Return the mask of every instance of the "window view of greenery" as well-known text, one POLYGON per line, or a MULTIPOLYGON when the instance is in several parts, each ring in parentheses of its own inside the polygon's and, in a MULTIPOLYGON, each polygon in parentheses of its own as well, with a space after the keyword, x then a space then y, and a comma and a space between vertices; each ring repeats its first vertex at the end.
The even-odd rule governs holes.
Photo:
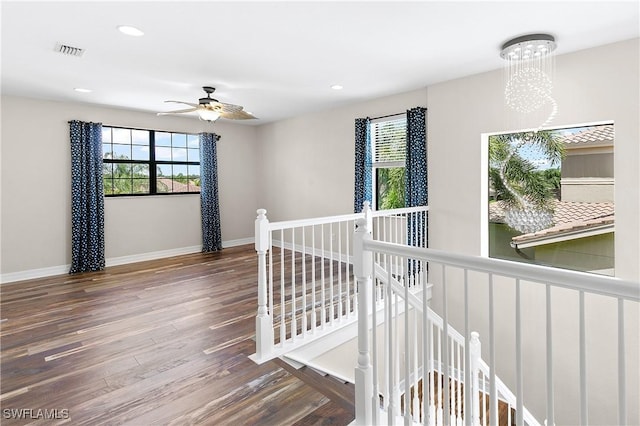
POLYGON ((199 141, 198 135, 103 126, 102 142, 103 150, 103 176, 104 192, 106 196, 181 193, 200 193, 200 174, 199 141))
POLYGON ((489 138, 489 256, 493 257, 605 274, 613 274, 614 262, 614 189, 613 158, 614 137, 613 124, 543 131, 494 135, 489 138))
POLYGON ((376 198, 378 210, 401 208, 405 206, 405 167, 394 167, 392 168, 376 168, 376 198))
POLYGON ((402 115, 403 118, 375 122, 371 124, 374 188, 375 205, 377 210, 400 208, 405 207, 405 169, 406 147, 406 117, 402 115))

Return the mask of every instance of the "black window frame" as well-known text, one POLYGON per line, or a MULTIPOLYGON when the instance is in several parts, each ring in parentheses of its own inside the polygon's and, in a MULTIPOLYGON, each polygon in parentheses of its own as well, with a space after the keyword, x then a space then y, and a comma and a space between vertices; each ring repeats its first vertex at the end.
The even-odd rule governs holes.
MULTIPOLYGON (((105 159, 103 153, 103 164, 137 164, 148 165, 149 169, 149 193, 134 193, 110 194, 104 193, 104 197, 127 197, 179 195, 189 195, 200 194, 200 191, 164 192, 158 192, 157 183, 157 167, 160 165, 170 165, 201 166, 201 162, 190 161, 156 160, 156 133, 162 133, 177 134, 189 136, 200 136, 196 133, 192 133, 175 131, 139 128, 110 125, 103 125, 103 129, 107 128, 116 129, 123 129, 131 131, 140 131, 149 132, 149 160, 119 159, 105 159)), ((113 145, 113 134, 112 132, 111 145, 113 145)), ((102 141, 100 146, 104 146, 104 141, 102 141)), ((185 149, 189 150, 188 143, 185 149)), ((168 148, 173 149, 173 144, 168 148)), ((133 147, 133 140, 131 144, 133 147)))

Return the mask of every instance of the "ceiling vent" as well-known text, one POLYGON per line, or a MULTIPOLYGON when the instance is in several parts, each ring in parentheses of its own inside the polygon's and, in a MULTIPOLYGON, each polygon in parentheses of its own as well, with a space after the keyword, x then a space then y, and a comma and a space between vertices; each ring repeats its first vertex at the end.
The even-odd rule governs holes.
POLYGON ((84 54, 84 49, 67 45, 60 43, 56 43, 55 50, 54 48, 55 51, 63 54, 73 56, 80 57, 84 54))

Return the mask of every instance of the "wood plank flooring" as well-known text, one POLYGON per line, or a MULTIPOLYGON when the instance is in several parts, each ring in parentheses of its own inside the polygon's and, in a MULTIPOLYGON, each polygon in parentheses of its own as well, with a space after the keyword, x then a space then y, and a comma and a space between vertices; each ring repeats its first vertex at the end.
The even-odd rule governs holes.
POLYGON ((157 424, 248 425, 346 425, 354 419, 353 410, 343 401, 332 400, 273 362, 258 366, 247 358, 255 351, 254 335, 257 294, 257 259, 252 245, 227 249, 215 254, 196 254, 109 268, 101 272, 53 277, 0 285, 0 318, 1 372, 0 399, 2 424, 145 425, 157 424))

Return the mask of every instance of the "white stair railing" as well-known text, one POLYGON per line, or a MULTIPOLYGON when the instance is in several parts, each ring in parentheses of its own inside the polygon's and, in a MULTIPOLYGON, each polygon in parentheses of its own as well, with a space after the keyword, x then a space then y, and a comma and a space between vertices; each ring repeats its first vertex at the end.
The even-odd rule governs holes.
MULTIPOLYGON (((523 323, 521 286, 538 287, 546 293, 546 395, 546 424, 555 424, 553 358, 553 340, 551 332, 551 298, 554 289, 573 290, 580 302, 579 325, 579 356, 575 363, 580 363, 580 418, 574 421, 588 424, 586 346, 584 294, 617 300, 618 364, 611 366, 612 374, 618 375, 618 424, 626 424, 626 390, 625 304, 640 302, 639 283, 604 276, 527 264, 447 253, 431 249, 417 248, 374 240, 368 222, 360 219, 354 237, 354 270, 359 290, 370 286, 375 295, 384 294, 385 314, 382 350, 378 349, 378 329, 369 325, 378 323, 376 317, 379 298, 364 292, 360 300, 359 319, 359 353, 356 371, 356 424, 367 425, 379 424, 470 425, 493 425, 505 420, 512 425, 512 407, 515 414, 515 425, 540 424, 525 408, 524 403, 523 323), (495 334, 494 313, 497 309, 512 309, 515 317, 515 396, 498 378, 496 374, 495 349, 500 336, 495 334), (429 281, 436 281, 442 318, 438 317, 428 306, 426 291, 419 297, 411 292, 410 284, 415 277, 428 271, 429 281), (476 296, 480 285, 486 287, 489 304, 487 315, 478 323, 471 324, 470 304, 470 288, 472 284, 476 296), (509 306, 495 306, 498 298, 494 298, 494 281, 500 281, 501 289, 507 286, 515 293, 515 303, 509 306), (472 333, 472 326, 488 330, 489 366, 480 357, 481 349, 477 333, 472 333), (464 325, 464 332, 461 336, 450 325, 451 300, 462 304, 455 306, 464 325), (500 401, 506 405, 506 419, 498 419, 500 401)), ((598 369, 610 367, 599 365, 598 369)))
POLYGON ((427 206, 377 211, 372 211, 366 201, 362 213, 291 221, 269 222, 264 209, 260 209, 255 223, 255 245, 258 258, 258 306, 256 320, 256 353, 250 357, 258 363, 262 363, 327 334, 336 329, 357 321, 358 298, 352 269, 353 251, 352 237, 357 219, 364 219, 379 240, 418 247, 426 247, 427 206))
MULTIPOLYGON (((489 421, 487 405, 479 402, 489 400, 489 367, 481 358, 479 333, 471 332, 469 359, 471 369, 465 369, 466 354, 464 337, 427 306, 430 294, 428 285, 405 287, 404 282, 414 283, 414 280, 402 279, 407 276, 399 267, 397 273, 391 273, 378 264, 374 262, 373 288, 384 287, 383 293, 391 304, 381 300, 374 301, 374 309, 385 304, 383 324, 385 324, 382 348, 375 342, 379 333, 372 334, 373 343, 370 347, 379 349, 371 352, 373 395, 380 395, 382 402, 381 406, 389 418, 397 418, 400 414, 409 416, 412 423, 422 419, 428 424, 444 424, 444 406, 449 407, 448 425, 462 424, 464 420, 461 401, 465 383, 472 383, 471 393, 472 425, 488 425, 489 421), (451 379, 446 390, 441 387, 443 371, 448 371, 451 379), (425 389, 421 380, 425 364, 429 380, 425 389), (419 338, 426 339, 424 348, 427 352, 423 353, 419 338), (411 407, 410 412, 398 410, 405 405, 411 407), (403 359, 398 360, 397 348, 401 348, 403 359), (384 371, 382 380, 377 377, 377 370, 384 371), (399 368, 399 364, 410 367, 405 370, 399 368), (471 371, 470 378, 465 376, 466 371, 471 371), (422 407, 420 401, 419 394, 423 394, 422 407), (444 394, 435 389, 443 389, 444 394), (396 357, 390 362, 389 357, 396 357)), ((511 421, 511 409, 516 406, 516 397, 500 379, 496 376, 496 388, 493 394, 507 409, 507 422, 511 421)), ((539 425, 538 421, 524 408, 524 422, 529 425, 539 425)), ((414 275, 425 276, 418 271, 422 266, 416 258, 406 264, 414 265, 414 275)), ((360 323, 359 332, 366 334, 369 329, 360 323)), ((376 317, 380 312, 379 308, 372 312, 373 320, 379 322, 376 317)), ((390 266, 395 266, 397 259, 391 259, 390 266)), ((374 409, 372 415, 377 417, 374 409)))

